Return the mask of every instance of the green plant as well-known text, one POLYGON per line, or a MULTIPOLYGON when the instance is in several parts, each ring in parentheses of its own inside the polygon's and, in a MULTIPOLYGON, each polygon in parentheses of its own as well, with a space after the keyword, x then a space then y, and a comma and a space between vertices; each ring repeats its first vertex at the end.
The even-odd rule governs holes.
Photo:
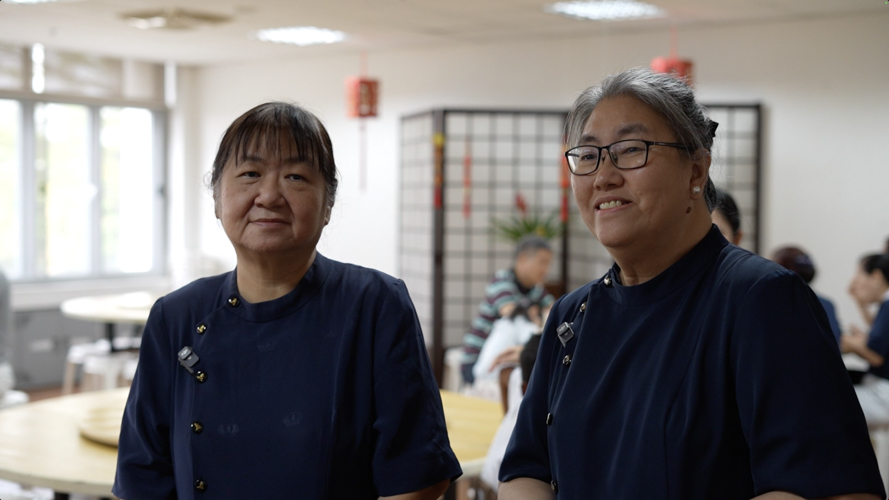
POLYGON ((505 219, 492 218, 491 223, 495 233, 500 237, 509 241, 515 242, 528 235, 534 235, 548 240, 560 236, 562 229, 562 224, 559 218, 559 211, 555 210, 546 216, 535 211, 530 214, 522 194, 517 192, 515 200, 515 207, 518 213, 505 219))

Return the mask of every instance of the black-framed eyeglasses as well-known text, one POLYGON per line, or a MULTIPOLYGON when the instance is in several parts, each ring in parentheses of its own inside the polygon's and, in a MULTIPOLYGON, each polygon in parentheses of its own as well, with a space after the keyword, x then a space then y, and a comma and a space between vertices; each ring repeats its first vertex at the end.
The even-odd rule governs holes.
POLYGON ((581 145, 568 150, 565 154, 570 171, 576 175, 589 175, 596 172, 601 162, 602 150, 607 150, 614 166, 619 169, 626 170, 640 168, 646 165, 650 146, 668 146, 688 151, 690 147, 685 144, 650 141, 638 139, 631 139, 618 141, 606 146, 581 145))

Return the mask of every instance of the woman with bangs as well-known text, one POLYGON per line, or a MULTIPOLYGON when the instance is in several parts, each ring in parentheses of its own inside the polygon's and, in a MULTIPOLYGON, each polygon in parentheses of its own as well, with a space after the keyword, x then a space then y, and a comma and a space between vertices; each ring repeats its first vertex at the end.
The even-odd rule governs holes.
POLYGON ((222 275, 198 280, 156 301, 144 332, 139 364, 123 417, 114 494, 126 500, 173 498, 256 499, 436 499, 461 472, 448 440, 439 393, 431 371, 416 313, 403 282, 377 271, 330 260, 315 250, 322 231, 329 221, 338 183, 331 142, 323 125, 314 115, 293 104, 273 102, 257 106, 235 120, 224 133, 213 167, 211 182, 216 214, 237 255, 237 269, 222 275))

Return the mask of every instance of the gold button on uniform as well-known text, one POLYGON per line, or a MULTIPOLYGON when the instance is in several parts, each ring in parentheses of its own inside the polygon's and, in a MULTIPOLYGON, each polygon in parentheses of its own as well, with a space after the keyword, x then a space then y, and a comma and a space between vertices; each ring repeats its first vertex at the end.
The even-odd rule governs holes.
POLYGON ((237 297, 233 297, 229 299, 228 302, 232 307, 237 307, 239 304, 239 300, 237 297))
POLYGON ((200 334, 204 334, 207 330, 207 325, 202 323, 197 326, 197 333, 200 334))
POLYGON ((580 308, 580 312, 584 312, 586 308, 586 302, 585 302, 581 304, 580 308))
POLYGON ((199 479, 195 481, 194 485, 195 489, 202 492, 206 490, 207 488, 207 484, 204 480, 200 479, 199 479))
POLYGON ((200 370, 199 370, 195 372, 195 377, 197 381, 201 383, 205 382, 207 378, 207 374, 204 372, 200 370))
POLYGON ((195 434, 200 434, 203 429, 203 425, 198 421, 196 421, 191 424, 191 428, 195 434))
POLYGON ((570 355, 566 355, 563 359, 562 361, 563 365, 568 366, 571 364, 572 360, 570 355))
POLYGON ((612 286, 612 279, 608 276, 607 276, 603 279, 603 283, 607 286, 609 287, 612 286))

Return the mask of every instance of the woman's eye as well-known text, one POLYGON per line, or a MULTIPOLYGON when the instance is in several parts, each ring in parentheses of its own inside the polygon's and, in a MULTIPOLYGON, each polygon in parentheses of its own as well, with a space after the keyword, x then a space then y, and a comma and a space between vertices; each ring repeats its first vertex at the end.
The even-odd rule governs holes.
POLYGON ((242 177, 253 178, 257 178, 260 176, 258 172, 252 171, 246 171, 241 174, 242 177))
POLYGON ((287 177, 288 179, 293 180, 303 180, 304 178, 302 175, 298 174, 289 174, 287 177))

